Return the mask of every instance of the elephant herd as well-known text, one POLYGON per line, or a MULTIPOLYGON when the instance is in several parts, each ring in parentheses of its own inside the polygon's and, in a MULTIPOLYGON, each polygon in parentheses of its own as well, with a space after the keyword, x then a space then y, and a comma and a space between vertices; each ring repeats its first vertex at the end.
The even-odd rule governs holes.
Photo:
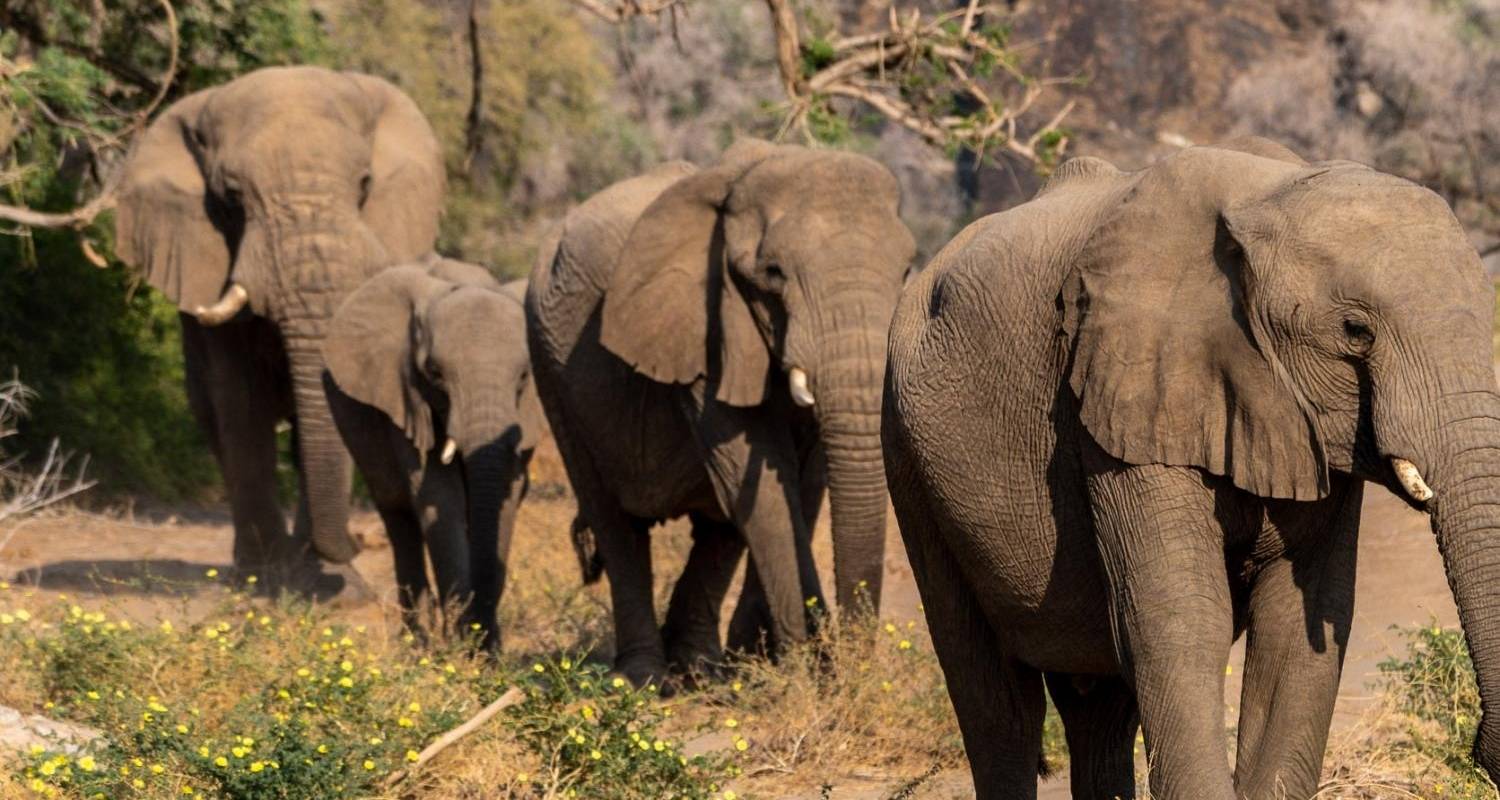
MULTIPOLYGON (((610 581, 618 671, 636 684, 674 685, 724 668, 720 610, 742 556, 750 563, 728 630, 728 648, 775 652, 810 635, 826 607, 810 542, 825 494, 831 511, 836 606, 845 617, 879 609, 888 499, 893 504, 981 798, 1035 798, 1046 692, 1065 723, 1075 798, 1135 797, 1134 738, 1143 733, 1156 798, 1309 797, 1315 793, 1351 620, 1362 485, 1376 482, 1430 513, 1488 711, 1500 693, 1500 403, 1492 365, 1493 293, 1476 253, 1443 200, 1416 185, 1351 162, 1309 162, 1264 139, 1188 148, 1134 173, 1086 156, 1061 164, 1032 202, 969 224, 919 273, 892 172, 863 155, 741 140, 709 167, 669 163, 605 189, 573 209, 542 244, 529 282, 499 284, 486 269, 434 256, 445 169, 437 139, 414 102, 371 76, 295 67, 264 69, 176 102, 145 131, 126 164, 118 203, 118 253, 181 310, 189 400, 221 467, 233 515, 235 568, 277 588, 306 591, 358 551, 347 530, 351 467, 357 465, 392 543, 402 610, 413 627, 430 586, 495 648, 510 542, 533 448, 550 427, 579 503, 573 538, 587 571, 592 548, 610 581), (654 607, 649 533, 657 522, 688 516, 692 547, 662 620, 654 607), (1223 677, 1230 643, 1249 638, 1234 767, 1224 747, 1223 677), (276 501, 277 424, 290 419, 301 492, 290 531, 276 501)), ((1473 756, 1492 776, 1500 773, 1500 713, 1484 714, 1473 756)))

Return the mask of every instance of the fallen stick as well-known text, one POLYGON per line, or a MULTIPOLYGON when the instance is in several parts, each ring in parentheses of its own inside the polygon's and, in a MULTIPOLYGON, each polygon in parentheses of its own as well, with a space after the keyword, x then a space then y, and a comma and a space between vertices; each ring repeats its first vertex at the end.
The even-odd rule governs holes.
POLYGON ((445 733, 421 751, 416 759, 409 767, 392 773, 387 779, 385 784, 388 788, 399 783, 446 749, 484 724, 501 711, 524 700, 526 695, 520 688, 512 687, 499 698, 457 727, 445 733))

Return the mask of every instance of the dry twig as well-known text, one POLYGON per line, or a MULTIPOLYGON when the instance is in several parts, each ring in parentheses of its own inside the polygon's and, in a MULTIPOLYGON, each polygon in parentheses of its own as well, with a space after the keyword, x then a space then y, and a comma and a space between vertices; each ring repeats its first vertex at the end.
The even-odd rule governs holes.
POLYGON ((501 711, 523 701, 526 696, 524 691, 517 687, 512 687, 500 697, 467 721, 444 734, 421 751, 416 759, 407 769, 394 772, 387 778, 386 786, 394 786, 416 771, 443 751, 476 730, 501 711))

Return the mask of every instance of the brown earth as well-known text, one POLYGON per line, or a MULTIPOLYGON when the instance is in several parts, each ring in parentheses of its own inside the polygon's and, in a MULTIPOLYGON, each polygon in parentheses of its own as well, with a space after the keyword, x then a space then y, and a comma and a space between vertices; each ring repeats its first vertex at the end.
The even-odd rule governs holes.
MULTIPOLYGON (((0 542, 13 533, 0 556, 0 574, 81 599, 106 601, 119 611, 147 620, 163 618, 189 622, 210 613, 216 593, 199 591, 209 570, 228 570, 232 535, 226 515, 220 510, 178 511, 176 515, 97 514, 69 511, 32 518, 0 532, 0 542), (142 590, 140 577, 154 578, 142 590)), ((1426 519, 1377 486, 1367 489, 1361 538, 1357 608, 1335 720, 1335 731, 1350 731, 1373 704, 1377 664, 1401 646, 1392 626, 1456 625, 1456 614, 1426 519)), ((572 499, 555 489, 561 472, 549 453, 537 462, 539 495, 524 506, 517 533, 513 578, 501 615, 507 626, 551 633, 525 641, 527 650, 563 650, 600 635, 582 628, 604 619, 609 597, 603 585, 577 591, 577 570, 566 535, 573 512, 572 499), (589 612, 563 625, 541 617, 581 605, 589 612), (550 596, 558 586, 568 595, 554 607, 527 598, 550 596), (593 623, 576 623, 584 615, 593 623)), ((345 593, 332 601, 350 621, 395 628, 393 569, 377 516, 361 510, 352 525, 368 546, 353 563, 353 571, 369 590, 345 593)), ((886 594, 881 615, 900 624, 923 620, 911 573, 893 524, 888 546, 886 594)), ((817 777, 832 788, 788 796, 848 800, 878 800, 901 790, 913 777, 854 772, 817 777)), ((973 796, 963 771, 948 771, 924 777, 908 798, 948 798, 973 796)), ((661 562, 680 562, 688 536, 681 522, 669 525, 654 538, 661 562)), ((1232 654, 1227 699, 1232 718, 1237 706, 1242 645, 1232 654)), ((1067 779, 1061 776, 1043 784, 1043 798, 1068 797, 1067 779)), ((826 515, 818 534, 819 563, 829 563, 826 515)), ((674 575, 677 567, 663 563, 659 574, 674 575)))

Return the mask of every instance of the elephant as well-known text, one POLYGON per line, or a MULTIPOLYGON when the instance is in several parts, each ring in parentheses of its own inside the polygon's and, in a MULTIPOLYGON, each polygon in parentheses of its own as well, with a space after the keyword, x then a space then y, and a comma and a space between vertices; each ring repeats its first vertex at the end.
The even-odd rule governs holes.
POLYGON ((427 262, 389 267, 358 288, 342 303, 330 323, 322 345, 328 379, 325 386, 334 419, 377 508, 391 542, 400 603, 408 628, 417 632, 420 601, 429 589, 423 543, 437 579, 437 597, 445 608, 456 602, 465 608, 458 620, 464 632, 477 627, 485 650, 497 651, 501 639, 495 612, 505 587, 508 557, 517 511, 528 489, 528 464, 546 425, 531 381, 523 312, 524 280, 501 285, 481 266, 434 257, 427 262))
MULTIPOLYGON (((1493 292, 1473 247, 1443 199, 1422 187, 1352 162, 1309 163, 1273 141, 1248 138, 1182 150, 1136 173, 1087 156, 1063 163, 1030 202, 970 224, 905 288, 891 326, 882 431, 892 500, 981 798, 1035 798, 1045 685, 1064 722, 1075 798, 1135 797, 1131 752, 1138 727, 1144 735, 1153 798, 1308 798, 1316 792, 1352 616, 1361 501, 1365 483, 1379 484, 1430 515, 1488 710, 1500 695, 1500 570, 1492 541, 1500 527, 1500 404, 1492 363, 1493 292), (1223 686, 1230 643, 1247 636, 1234 772, 1226 752, 1223 686)), ((1500 717, 1485 713, 1473 754, 1492 777, 1500 774, 1500 717)))
POLYGON ((747 543, 753 567, 731 625, 730 646, 779 648, 808 635, 809 608, 825 603, 811 552, 811 531, 826 489, 831 501, 837 603, 845 611, 879 606, 887 500, 877 431, 887 323, 916 246, 898 213, 900 188, 888 169, 863 156, 741 139, 707 169, 675 161, 601 191, 565 216, 556 246, 535 267, 526 296, 528 335, 538 393, 610 583, 616 639, 616 669, 639 686, 713 670, 722 660, 718 611, 747 543), (685 515, 691 518, 693 545, 659 631, 653 605, 649 528, 654 522, 685 515))
POLYGON ((180 310, 188 399, 221 469, 234 523, 234 563, 238 573, 267 576, 260 586, 302 589, 305 576, 320 569, 317 555, 338 565, 350 561, 358 550, 347 529, 351 467, 323 393, 321 343, 328 321, 342 299, 381 268, 418 258, 433 249, 445 180, 443 157, 434 133, 417 105, 390 83, 367 75, 308 67, 264 68, 176 101, 142 133, 124 165, 117 196, 117 253, 180 310), (295 523, 290 535, 277 499, 277 424, 292 420, 300 491, 295 523))

